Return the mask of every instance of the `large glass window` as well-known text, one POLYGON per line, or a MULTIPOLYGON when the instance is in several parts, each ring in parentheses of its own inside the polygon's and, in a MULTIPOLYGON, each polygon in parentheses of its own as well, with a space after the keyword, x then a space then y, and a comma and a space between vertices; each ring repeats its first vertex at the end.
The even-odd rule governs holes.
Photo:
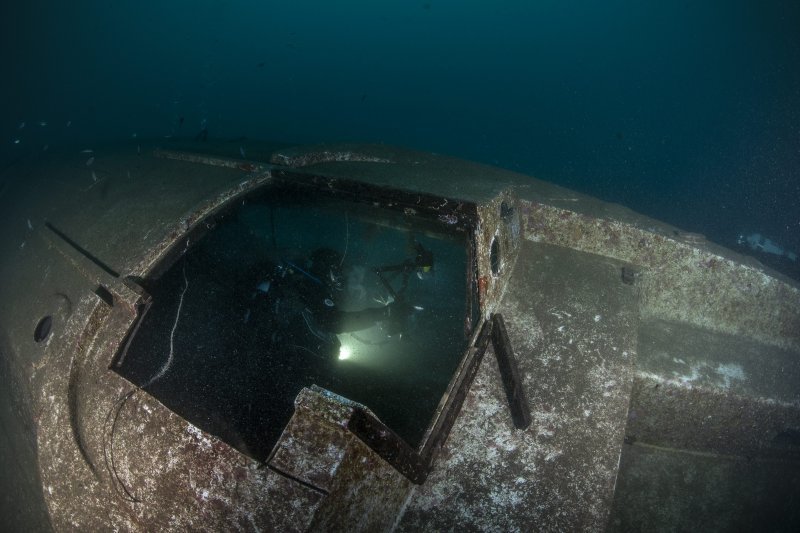
POLYGON ((365 405, 412 446, 418 447, 467 345, 468 289, 467 232, 454 225, 452 219, 442 220, 411 209, 396 209, 377 203, 337 199, 314 192, 273 188, 206 226, 213 227, 158 279, 144 282, 154 301, 116 370, 189 421, 257 459, 266 458, 292 414, 294 399, 302 387, 315 384, 365 405))

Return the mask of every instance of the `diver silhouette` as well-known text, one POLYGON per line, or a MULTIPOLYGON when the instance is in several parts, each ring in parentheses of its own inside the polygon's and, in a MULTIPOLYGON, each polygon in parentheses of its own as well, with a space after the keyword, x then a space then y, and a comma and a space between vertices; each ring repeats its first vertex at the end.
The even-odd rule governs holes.
POLYGON ((406 304, 400 293, 392 291, 392 297, 383 305, 355 310, 345 310, 341 308, 348 294, 347 279, 342 268, 343 262, 341 254, 329 248, 318 248, 304 262, 284 260, 277 264, 261 264, 257 269, 258 281, 249 299, 244 321, 259 334, 261 345, 270 350, 300 350, 322 358, 328 358, 338 354, 341 346, 337 334, 366 330, 382 322, 390 333, 404 330, 406 320, 412 311, 412 307, 406 304))

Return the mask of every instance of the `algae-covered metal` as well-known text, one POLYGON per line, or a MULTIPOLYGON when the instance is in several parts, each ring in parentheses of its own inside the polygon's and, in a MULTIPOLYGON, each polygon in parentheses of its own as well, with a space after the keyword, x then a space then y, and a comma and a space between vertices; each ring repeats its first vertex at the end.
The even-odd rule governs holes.
MULTIPOLYGON (((800 515, 792 503, 800 472, 800 289, 797 284, 705 239, 612 205, 522 175, 438 155, 372 145, 285 147, 264 144, 247 150, 253 160, 244 161, 231 143, 201 143, 158 149, 144 144, 97 149, 90 173, 80 152, 49 153, 47 160, 15 164, 2 172, 0 255, 0 346, 3 394, 4 481, 24 498, 10 525, 61 530, 397 530, 632 530, 644 528, 719 530, 769 524, 786 531, 799 527, 800 515), (435 319, 456 321, 465 341, 431 418, 414 422, 426 428, 419 442, 409 443, 372 408, 310 383, 294 398, 291 418, 275 430, 279 438, 263 458, 229 435, 215 436, 167 407, 145 380, 137 385, 119 370, 157 298, 147 291, 215 230, 226 214, 274 189, 356 199, 380 217, 368 239, 394 223, 424 236, 452 232, 465 244, 463 266, 448 271, 448 283, 463 284, 463 315, 435 319)), ((422 277, 434 263, 406 263, 401 270, 422 277)))

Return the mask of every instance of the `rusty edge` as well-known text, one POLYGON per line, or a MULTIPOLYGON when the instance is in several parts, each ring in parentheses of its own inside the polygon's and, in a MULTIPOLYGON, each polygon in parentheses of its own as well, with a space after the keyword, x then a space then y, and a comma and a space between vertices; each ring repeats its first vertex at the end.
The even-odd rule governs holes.
POLYGON ((446 441, 452 427, 476 375, 481 362, 490 342, 492 325, 490 321, 482 319, 477 334, 466 355, 457 373, 451 390, 446 396, 444 405, 425 442, 421 449, 420 453, 427 465, 431 465, 439 451, 446 441))
MULTIPOLYGON (((446 440, 476 374, 491 337, 491 322, 481 319, 476 335, 461 363, 419 450, 413 448, 366 409, 356 408, 348 424, 348 429, 408 479, 417 484, 424 482, 438 451, 446 440)), ((356 181, 337 179, 273 168, 268 186, 307 189, 314 189, 333 197, 339 197, 358 202, 378 202, 391 209, 403 210, 407 214, 438 217, 439 220, 458 220, 449 229, 472 235, 477 226, 478 212, 474 203, 448 199, 444 202, 442 197, 361 183, 356 181)), ((209 212, 178 238, 151 270, 148 277, 159 277, 187 251, 189 243, 197 243, 215 224, 198 223, 223 217, 241 199, 263 194, 265 183, 254 188, 228 198, 209 212)), ((155 156, 243 170, 258 170, 253 168, 243 168, 237 161, 178 152, 158 151, 155 156)), ((112 368, 120 364, 140 322, 152 303, 143 290, 143 298, 138 302, 136 323, 123 340, 121 348, 112 360, 112 368)), ((472 293, 476 290, 474 240, 467 237, 468 257, 468 283, 472 290, 468 296, 468 314, 474 316, 477 304, 472 293)), ((140 284, 138 279, 128 277, 125 281, 136 286, 140 284)), ((470 329, 472 316, 468 316, 466 327, 470 329)), ((437 227, 446 228, 445 224, 438 222, 437 227)))
POLYGON ((161 149, 156 149, 153 153, 154 157, 182 161, 232 169, 236 169, 248 172, 264 172, 270 169, 271 166, 262 163, 244 160, 240 160, 223 157, 217 157, 183 151, 177 151, 161 149))
POLYGON ((413 483, 422 484, 426 479, 434 459, 447 438, 475 377, 490 340, 492 327, 491 321, 483 321, 480 331, 468 351, 461 369, 456 375, 454 393, 450 394, 426 441, 421 450, 415 450, 388 427, 381 422, 369 411, 360 407, 355 408, 347 424, 347 428, 382 458, 413 483))

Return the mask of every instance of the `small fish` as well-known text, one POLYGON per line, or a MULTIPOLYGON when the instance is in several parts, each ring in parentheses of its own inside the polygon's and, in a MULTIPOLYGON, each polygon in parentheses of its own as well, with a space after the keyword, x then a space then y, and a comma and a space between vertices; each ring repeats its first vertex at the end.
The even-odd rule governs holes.
POLYGON ((47 151, 49 149, 49 145, 47 144, 46 143, 43 147, 43 151, 47 151))
POLYGON ((754 233, 747 236, 743 235, 739 235, 737 244, 749 246, 753 250, 785 257, 792 261, 796 261, 798 257, 797 253, 785 249, 777 243, 763 236, 759 233, 754 233))
POLYGON ((19 140, 18 138, 13 140, 13 144, 20 144, 20 138, 19 140))
POLYGON ((134 132, 131 137, 133 138, 137 138, 138 136, 138 134, 134 132))
POLYGON ((46 127, 48 124, 49 123, 45 121, 41 121, 37 123, 41 127, 46 127))
POLYGON ((94 171, 92 171, 91 174, 94 183, 98 181, 98 179, 94 171))
POLYGON ((18 129, 24 129, 26 125, 26 121, 25 123, 24 121, 19 124, 18 129))
POLYGON ((86 162, 86 166, 91 166, 94 162, 95 159, 94 156, 92 156, 88 158, 86 162))
POLYGON ((260 283, 257 287, 257 291, 264 293, 268 293, 271 284, 270 281, 265 281, 260 283))
POLYGON ((27 225, 30 230, 33 230, 33 226, 30 220, 31 219, 27 219, 27 225))
POLYGON ((93 150, 91 149, 85 149, 80 152, 81 153, 92 154, 93 152, 93 150))
POLYGON ((23 241, 20 246, 20 249, 24 248, 26 243, 27 242, 23 241))
POLYGON ((141 155, 141 146, 139 145, 137 145, 137 154, 140 155, 141 155))
POLYGON ((244 149, 241 145, 240 148, 240 153, 242 158, 246 158, 246 154, 244 149))
POLYGON ((66 123, 66 127, 70 127, 72 123, 71 119, 70 121, 69 119, 66 123))

